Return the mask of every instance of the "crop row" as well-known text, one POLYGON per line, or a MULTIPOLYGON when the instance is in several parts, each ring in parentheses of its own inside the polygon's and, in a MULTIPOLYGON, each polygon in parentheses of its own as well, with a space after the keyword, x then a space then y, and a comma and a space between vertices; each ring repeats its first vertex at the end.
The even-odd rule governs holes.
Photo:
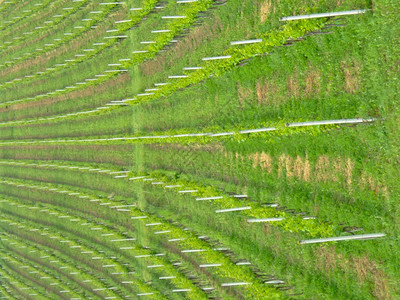
POLYGON ((31 299, 33 295, 37 298, 34 299, 50 299, 42 294, 42 291, 37 288, 39 287, 26 283, 26 279, 22 278, 18 273, 14 272, 10 272, 9 270, 5 270, 4 268, 0 268, 0 282, 2 283, 1 287, 5 289, 5 295, 10 294, 13 296, 9 299, 31 299))
MULTIPOLYGON (((18 208, 18 213, 23 213, 24 210, 28 212, 27 215, 34 209, 43 208, 36 211, 38 216, 28 218, 37 222, 44 222, 48 225, 56 226, 60 219, 72 221, 67 227, 59 226, 58 229, 70 231, 75 235, 82 237, 86 236, 86 239, 90 239, 103 249, 107 248, 114 253, 121 257, 126 257, 125 266, 127 261, 131 264, 136 262, 134 261, 144 260, 148 270, 155 272, 161 272, 161 277, 170 277, 171 284, 178 286, 186 285, 186 288, 193 289, 193 296, 197 296, 195 292, 196 288, 175 269, 176 267, 171 265, 164 257, 165 254, 154 254, 148 247, 144 248, 138 245, 135 238, 129 237, 122 235, 99 223, 94 224, 80 216, 72 215, 63 211, 56 210, 50 205, 42 203, 40 207, 35 206, 17 205, 20 203, 9 200, 2 202, 18 208), (149 268, 152 266, 162 266, 162 268, 149 268)), ((132 205, 118 205, 112 209, 116 211, 128 211, 132 205)), ((119 270, 114 270, 114 262, 108 262, 102 261, 102 264, 107 266, 108 270, 117 272, 119 270)), ((137 271, 139 278, 144 278, 144 275, 137 271)), ((144 272, 136 266, 135 270, 144 272)), ((97 254, 92 254, 93 257, 97 257, 97 254)), ((70 244, 70 241, 64 242, 70 244)), ((79 248, 74 246, 72 248, 79 248)))
POLYGON ((33 5, 32 9, 28 10, 25 12, 20 16, 15 16, 10 20, 6 20, 2 22, 3 24, 4 25, 0 26, 0 30, 4 30, 6 28, 15 24, 19 22, 25 18, 30 16, 40 11, 41 11, 42 7, 46 7, 47 6, 51 3, 55 1, 53 0, 46 0, 46 1, 33 4, 33 5))
MULTIPOLYGON (((31 53, 25 54, 22 58, 26 59, 38 57, 40 54, 51 51, 80 37, 91 29, 97 27, 94 25, 104 22, 107 16, 120 5, 114 4, 108 5, 102 7, 101 13, 90 14, 90 19, 85 18, 73 28, 72 32, 65 32, 63 38, 42 47, 31 53)), ((63 64, 59 63, 49 67, 45 70, 32 74, 27 74, 22 78, 15 78, 11 81, 7 81, 3 86, 25 83, 46 76, 55 72, 67 69, 77 64, 85 61, 97 55, 106 49, 117 43, 119 39, 108 39, 99 41, 93 45, 95 45, 93 51, 87 51, 82 54, 78 54, 65 60, 63 64)), ((131 17, 132 26, 137 24, 144 19, 143 18, 149 14, 156 1, 149 1, 146 6, 147 9, 134 16, 131 17)), ((122 34, 127 30, 115 29, 117 31, 117 35, 122 34)), ((57 59, 61 59, 60 55, 57 59)))
POLYGON ((4 261, 5 265, 11 270, 18 273, 26 279, 30 281, 35 285, 39 285, 47 292, 50 297, 63 297, 63 294, 68 293, 68 296, 75 298, 80 295, 77 292, 69 290, 68 286, 62 281, 49 272, 44 268, 39 265, 34 265, 28 261, 22 258, 10 253, 6 250, 0 251, 1 256, 4 261))
MULTIPOLYGON (((106 20, 107 16, 116 8, 112 6, 108 6, 103 9, 101 14, 97 14, 89 19, 83 19, 82 24, 78 23, 70 32, 66 32, 61 36, 63 37, 54 39, 50 38, 49 41, 45 41, 43 45, 31 45, 31 51, 27 52, 24 48, 24 54, 17 58, 6 62, 8 67, 14 67, 14 64, 23 62, 29 59, 34 59, 38 57, 42 54, 47 53, 69 43, 70 42, 75 40, 80 37, 83 37, 85 33, 88 33, 91 28, 97 28, 96 24, 100 24, 106 20)), ((57 57, 58 63, 51 65, 46 68, 34 73, 30 73, 26 74, 22 77, 17 77, 14 73, 12 80, 7 80, 0 86, 3 88, 9 87, 10 88, 18 84, 25 84, 49 75, 61 70, 68 69, 75 65, 84 61, 100 53, 109 47, 116 43, 116 39, 103 41, 94 47, 93 51, 84 52, 84 54, 79 54, 70 58, 71 53, 65 53, 68 55, 67 60, 59 60, 63 57, 59 56, 57 57)))
POLYGON ((242 197, 227 195, 210 186, 206 187, 199 185, 194 182, 190 182, 177 180, 172 180, 162 174, 152 173, 148 175, 136 174, 126 171, 119 171, 86 167, 80 167, 72 165, 42 164, 35 164, 19 162, 8 162, 2 161, 1 165, 14 165, 26 167, 45 168, 57 168, 66 170, 70 169, 85 172, 95 172, 112 175, 115 179, 132 181, 139 180, 151 185, 155 188, 162 186, 165 190, 171 191, 175 191, 178 195, 189 194, 209 207, 212 206, 216 213, 236 211, 240 211, 249 222, 269 222, 273 225, 281 227, 285 230, 291 232, 302 232, 311 237, 329 237, 341 231, 341 228, 336 226, 319 221, 314 218, 305 218, 298 215, 293 215, 277 209, 275 205, 267 207, 262 206, 259 201, 250 201, 246 195, 242 197))
MULTIPOLYGON (((254 243, 258 244, 262 242, 258 237, 252 235, 266 227, 259 227, 259 225, 243 224, 243 215, 239 212, 215 213, 214 207, 209 207, 213 204, 205 204, 205 202, 211 202, 214 200, 200 200, 194 201, 193 194, 189 192, 185 193, 176 193, 179 191, 173 191, 173 190, 181 187, 161 189, 156 178, 156 180, 147 180, 143 181, 139 179, 129 181, 141 185, 138 181, 145 183, 149 181, 153 183, 144 185, 148 198, 146 199, 148 203, 146 207, 154 213, 160 213, 178 222, 187 226, 194 226, 194 222, 200 222, 205 223, 200 226, 194 227, 201 232, 207 230, 206 234, 209 234, 209 229, 206 224, 214 229, 211 237, 219 239, 225 243, 227 243, 226 238, 232 234, 236 237, 225 246, 233 246, 232 243, 243 238, 237 232, 234 234, 233 228, 246 226, 245 233, 251 235, 246 242, 251 244, 254 243), (217 235, 216 231, 223 231, 227 230, 227 225, 230 228, 227 232, 225 238, 217 235), (180 202, 181 207, 178 208, 180 202), (179 214, 175 213, 179 210, 179 214), (214 211, 214 213, 210 213, 210 211, 214 211), (252 240, 256 237, 256 241, 252 240)), ((281 238, 287 239, 286 246, 294 250, 295 252, 299 251, 304 254, 309 252, 312 248, 305 247, 300 246, 295 246, 295 240, 291 238, 292 234, 282 236, 281 238)), ((106 183, 106 177, 112 178, 115 176, 123 176, 124 173, 106 175, 107 173, 120 172, 109 168, 109 172, 97 172, 104 170, 89 171, 93 173, 104 174, 105 178, 103 183, 106 183)), ((44 177, 43 174, 36 171, 34 176, 40 176, 41 180, 50 181, 54 178, 58 178, 61 176, 54 174, 48 174, 52 177, 44 177)), ((80 167, 85 172, 89 170, 87 165, 82 165, 79 167, 72 164, 71 168, 76 173, 80 167)), ((248 252, 244 251, 252 262, 259 260, 260 258, 250 256, 248 252)), ((109 180, 107 181, 123 182, 127 182, 121 177, 109 180)), ((204 260, 204 264, 216 262, 218 265, 218 260, 204 260)), ((83 183, 89 180, 92 182, 95 179, 92 179, 80 177, 83 183)), ((196 186, 189 186, 186 188, 182 188, 182 190, 189 190, 196 188, 196 186)), ((264 253, 266 259, 270 255, 267 249, 264 253)), ((168 230, 168 228, 160 228, 159 231, 163 231, 168 230)), ((200 248, 188 247, 185 249, 202 249, 200 248)), ((150 220, 148 223, 157 223, 157 221, 150 220)), ((52 168, 53 161, 48 168, 52 168)), ((150 179, 155 176, 152 176, 146 179, 150 179)), ((199 198, 195 193, 194 197, 199 198)), ((93 167, 98 169, 98 165, 93 167)), ((63 172, 63 177, 67 173, 63 172)), ((60 188, 64 190, 64 187, 57 187, 60 188)), ((126 187, 120 187, 126 190, 126 187)), ((363 242, 367 244, 371 242, 363 242)), ((218 269, 221 267, 216 267, 214 268, 218 269)), ((65 170, 66 168, 60 168, 65 170)), ((29 174, 27 171, 25 174, 29 174)), ((169 182, 165 182, 166 185, 169 182)), ((83 192, 81 195, 85 195, 83 192)), ((245 249, 241 249, 242 252, 245 249)), ((280 258, 274 258, 279 260, 280 258)))
POLYGON ((13 6, 13 4, 17 1, 3 1, 1 4, 0 8, 0 12, 3 14, 6 13, 6 12, 8 8, 13 6))
MULTIPOLYGON (((87 220, 82 219, 70 214, 50 209, 48 205, 39 208, 45 208, 44 215, 49 214, 49 218, 40 213, 37 215, 42 215, 42 219, 30 217, 28 217, 36 223, 40 220, 40 222, 45 222, 46 227, 48 225, 56 227, 61 214, 66 220, 68 216, 74 220, 68 227, 72 227, 70 230, 74 231, 72 238, 76 235, 82 238, 85 234, 87 239, 92 235, 101 235, 101 238, 97 238, 96 244, 101 249, 107 250, 107 255, 112 255, 108 261, 99 249, 97 253, 78 248, 94 260, 100 261, 103 271, 107 269, 107 274, 115 274, 123 272, 124 265, 132 268, 136 261, 143 261, 145 268, 134 267, 135 272, 125 278, 121 278, 123 284, 127 282, 138 284, 144 284, 139 281, 145 277, 145 273, 149 271, 153 274, 155 278, 162 278, 159 280, 153 280, 153 287, 159 289, 164 286, 165 290, 172 290, 169 285, 184 287, 191 290, 190 298, 200 297, 203 293, 186 278, 176 270, 176 266, 168 263, 163 254, 148 254, 152 252, 136 246, 133 238, 120 237, 112 231, 99 224, 93 224, 86 222, 87 220), (135 255, 129 256, 123 252, 134 252, 135 255), (105 241, 101 242, 101 240, 105 240, 109 242, 108 250, 105 245, 105 241), (78 226, 81 224, 90 224, 85 226, 78 226), (111 245, 115 250, 109 250, 111 245), (163 280, 164 277, 170 279, 168 280, 163 280)), ((71 245, 71 235, 69 240, 62 241, 71 245)), ((61 225, 59 229, 66 231, 61 225)), ((7 201, 10 205, 14 203, 7 201)), ((21 215, 23 211, 17 213, 21 215)), ((62 238, 69 237, 67 235, 62 238)), ((96 241, 96 238, 91 239, 96 241)))
MULTIPOLYGON (((46 226, 50 226, 62 231, 63 235, 56 239, 53 231, 52 234, 54 240, 60 242, 62 246, 67 244, 76 251, 81 253, 81 255, 76 254, 76 257, 84 257, 90 261, 90 259, 100 261, 101 265, 97 268, 103 272, 103 275, 118 275, 119 285, 124 284, 124 282, 131 282, 130 285, 144 285, 140 282, 141 272, 126 272, 133 267, 132 265, 137 258, 128 259, 124 257, 123 252, 130 252, 129 249, 133 249, 137 257, 146 257, 146 265, 156 265, 162 263, 164 267, 163 272, 177 274, 173 266, 168 265, 163 257, 148 254, 150 250, 145 250, 135 247, 134 239, 121 236, 108 229, 100 224, 94 224, 86 220, 64 212, 59 212, 47 205, 27 207, 11 201, 7 200, 2 202, 13 206, 5 211, 9 214, 13 213, 13 207, 19 207, 18 211, 14 211, 15 215, 24 216, 24 210, 30 211, 34 208, 46 208, 41 210, 37 210, 37 216, 31 216, 25 217, 36 223, 42 223, 46 226), (61 218, 72 222, 66 226, 56 226, 61 218), (85 245, 76 240, 76 236, 86 240, 85 245), (110 246, 105 246, 105 240, 116 250, 111 250, 110 246)), ((181 274, 176 281, 185 281, 181 274)), ((93 291, 99 290, 98 286, 93 291)), ((190 285, 187 280, 186 285, 190 285)), ((135 268, 136 271, 141 269, 135 268)))
MULTIPOLYGON (((258 294, 254 291, 261 288, 265 290, 265 292, 271 293, 272 290, 255 277, 245 266, 240 266, 233 263, 219 251, 212 250, 208 244, 204 241, 199 239, 192 233, 167 222, 153 215, 147 215, 142 211, 133 207, 129 209, 129 213, 136 222, 143 223, 143 225, 150 224, 158 224, 153 226, 148 225, 143 227, 147 228, 151 231, 153 231, 152 227, 156 228, 154 233, 163 237, 163 238, 167 237, 171 240, 176 241, 176 245, 180 246, 182 250, 182 253, 188 253, 193 252, 199 255, 207 262, 218 261, 222 263, 222 267, 218 269, 219 274, 224 277, 234 279, 234 282, 251 282, 251 286, 245 290, 253 296, 258 294)), ((118 206, 118 202, 107 199, 106 202, 100 200, 93 203, 99 203, 99 207, 112 206, 118 206), (101 205, 105 203, 111 203, 107 205, 101 205)), ((39 186, 34 186, 17 182, 8 182, 12 185, 24 186, 30 188, 39 188, 39 186)), ((85 197, 92 197, 82 193, 74 192, 74 197, 80 197, 79 199, 91 199, 85 197)), ((58 189, 48 185, 41 187, 52 192, 62 192, 58 189), (52 191, 56 189, 58 191, 52 191)), ((68 191, 71 195, 71 191, 62 186, 63 191, 68 191)), ((73 204, 70 203, 69 206, 78 205, 77 203, 73 204)), ((91 213, 94 208, 90 208, 91 213)))
POLYGON ((288 136, 303 133, 315 136, 325 132, 330 129, 338 128, 339 125, 354 124, 366 124, 374 122, 376 119, 371 118, 369 119, 356 119, 330 120, 303 122, 295 122, 291 123, 283 121, 276 124, 267 124, 271 127, 253 128, 254 129, 245 128, 233 128, 229 131, 218 132, 223 128, 209 128, 204 129, 200 132, 193 133, 186 130, 173 130, 157 133, 153 135, 105 137, 88 137, 77 139, 42 139, 23 141, 7 141, 3 140, 0 144, 4 146, 8 145, 37 144, 65 144, 69 145, 76 144, 105 144, 127 142, 132 143, 149 144, 158 143, 163 144, 180 142, 184 144, 197 143, 203 144, 208 143, 216 139, 221 140, 227 140, 240 142, 245 140, 250 137, 263 137, 269 140, 278 137, 288 136))
MULTIPOLYGON (((33 29, 35 31, 27 31, 23 32, 21 36, 17 36, 18 32, 13 31, 13 39, 9 41, 5 41, 0 47, 0 51, 4 49, 10 51, 14 47, 19 44, 24 42, 25 40, 33 37, 34 38, 42 34, 46 33, 50 29, 65 21, 66 19, 74 14, 86 5, 89 1, 80 1, 76 6, 72 7, 67 7, 63 8, 63 12, 59 15, 55 15, 49 20, 44 21, 42 26, 38 26, 33 29)), ((3 65, 0 65, 0 69, 7 65, 7 62, 3 65)), ((15 51, 13 53, 15 56, 15 51)))
MULTIPOLYGON (((212 5, 212 1, 205 1, 191 5, 191 7, 185 10, 185 18, 170 22, 168 27, 170 31, 160 36, 156 39, 156 44, 152 44, 148 46, 144 53, 140 53, 134 56, 128 61, 121 61, 118 68, 106 71, 95 78, 78 83, 80 84, 69 85, 69 88, 58 89, 49 93, 23 99, 9 101, 3 102, 3 105, 18 102, 30 101, 40 99, 49 95, 55 96, 68 93, 75 90, 79 90, 87 87, 97 85, 104 82, 128 68, 154 56, 179 32, 186 28, 189 28, 194 21, 198 13, 207 9, 212 5)), ((120 35, 115 35, 110 38, 111 41, 116 41, 120 39, 120 35)), ((95 57, 96 53, 87 52, 89 53, 84 56, 91 57, 95 57)))
POLYGON ((161 83, 151 92, 139 94, 131 99, 125 99, 117 101, 112 101, 105 106, 99 107, 93 110, 85 111, 58 116, 33 120, 27 120, 12 122, 7 124, 30 123, 39 121, 49 121, 53 122, 58 120, 72 117, 102 114, 121 105, 134 104, 157 99, 168 96, 178 90, 200 82, 212 76, 219 76, 226 72, 230 71, 242 61, 272 51, 275 47, 280 46, 291 39, 295 40, 303 36, 308 32, 319 29, 325 24, 321 21, 313 21, 295 22, 295 25, 290 24, 284 25, 282 29, 273 31, 265 35, 257 37, 259 42, 255 43, 238 46, 234 45, 224 52, 219 55, 206 60, 198 66, 197 69, 179 77, 172 82, 161 83))
POLYGON ((41 245, 37 243, 22 239, 7 232, 7 235, 3 235, 1 240, 5 248, 9 250, 13 249, 13 254, 21 257, 34 263, 38 264, 44 268, 54 276, 63 278, 63 282, 68 282, 79 292, 81 296, 88 297, 95 295, 103 298, 109 296, 116 295, 113 291, 108 289, 104 290, 102 289, 108 285, 112 286, 113 282, 106 283, 99 275, 91 274, 93 272, 88 268, 84 268, 83 264, 77 264, 74 260, 51 248, 41 245))
MULTIPOLYGON (((116 289, 112 287, 117 285, 119 290, 123 293, 131 293, 152 292, 156 295, 162 296, 152 286, 134 279, 132 274, 129 274, 128 268, 115 260, 110 258, 104 257, 104 253, 87 246, 81 242, 74 242, 70 236, 65 233, 61 234, 55 230, 50 229, 37 224, 26 221, 20 224, 18 215, 8 213, 2 215, 3 219, 1 224, 9 231, 23 239, 28 239, 36 244, 43 245, 66 255, 73 261, 78 260, 80 264, 86 265, 90 270, 99 272, 103 278, 100 278, 101 283, 93 288, 91 292, 100 292, 105 295, 114 294, 116 289), (103 264, 119 266, 119 271, 113 272, 106 268, 102 268, 103 264), (87 256, 86 252, 97 256, 99 259, 92 259, 92 256, 87 256), (68 240, 72 241, 67 244, 71 247, 65 247, 66 243, 61 243, 68 240), (124 281, 129 281, 129 284, 123 284, 124 281), (98 262, 100 258, 101 263, 98 262)), ((52 264, 58 264, 59 267, 63 267, 57 259, 52 264)), ((84 274, 82 279, 86 278, 84 274)), ((83 284, 87 282, 82 281, 83 284)))

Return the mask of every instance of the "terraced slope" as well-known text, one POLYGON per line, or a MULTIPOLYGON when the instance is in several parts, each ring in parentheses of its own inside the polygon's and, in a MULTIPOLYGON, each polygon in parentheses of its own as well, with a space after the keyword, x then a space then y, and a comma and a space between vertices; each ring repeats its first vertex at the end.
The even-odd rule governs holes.
POLYGON ((400 4, 395 0, 253 1, 223 0, 128 0, 122 1, 50 0, 0 1, 0 299, 398 299, 400 294, 399 235, 399 110, 400 4), (343 13, 339 16, 319 15, 327 12, 343 13))

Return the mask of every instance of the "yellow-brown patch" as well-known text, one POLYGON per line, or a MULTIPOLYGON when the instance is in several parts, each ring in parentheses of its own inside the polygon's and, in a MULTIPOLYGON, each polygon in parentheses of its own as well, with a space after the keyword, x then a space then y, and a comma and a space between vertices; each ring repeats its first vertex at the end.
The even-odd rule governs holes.
POLYGON ((320 93, 321 81, 321 74, 320 70, 317 69, 311 65, 309 65, 307 72, 307 74, 305 80, 305 95, 309 97, 315 94, 319 94, 320 93))
POLYGON ((283 154, 279 157, 278 162, 278 177, 280 177, 285 173, 287 178, 293 177, 292 164, 292 157, 288 155, 284 154, 283 154))
POLYGON ((260 78, 257 82, 256 87, 255 86, 258 103, 261 105, 276 105, 279 103, 282 96, 280 96, 280 90, 279 86, 271 82, 266 79, 264 80, 260 78))
POLYGON ((294 161, 293 170, 294 177, 301 180, 308 181, 310 180, 311 166, 307 157, 304 160, 299 156, 298 155, 294 161))
POLYGON ((353 93, 353 94, 359 91, 360 90, 361 82, 361 78, 360 73, 361 65, 358 61, 354 60, 352 60, 349 62, 342 61, 341 65, 341 69, 343 73, 345 82, 344 83, 344 90, 349 93, 353 93))
POLYGON ((259 162, 262 169, 267 171, 268 174, 272 172, 272 157, 264 152, 262 152, 259 156, 259 162))
POLYGON ((378 299, 391 299, 389 292, 388 279, 384 272, 380 270, 376 262, 370 260, 367 253, 367 255, 360 257, 354 257, 352 260, 352 266, 356 273, 358 281, 362 283, 369 280, 374 284, 374 288, 373 292, 374 296, 378 299))
POLYGON ((324 245, 317 249, 316 261, 316 265, 318 269, 327 273, 329 273, 333 271, 337 268, 337 260, 335 248, 334 246, 326 246, 324 245))
POLYGON ((298 71, 296 69, 291 76, 288 77, 286 85, 288 94, 289 97, 293 97, 297 98, 300 96, 300 92, 301 88, 300 88, 298 71))
POLYGON ((270 15, 272 5, 270 0, 266 0, 261 4, 260 11, 260 19, 261 23, 263 23, 267 20, 269 13, 270 15))
POLYGON ((238 83, 237 81, 236 85, 237 89, 238 97, 240 108, 243 108, 244 104, 245 104, 246 100, 250 98, 252 94, 252 90, 242 86, 239 81, 238 83))

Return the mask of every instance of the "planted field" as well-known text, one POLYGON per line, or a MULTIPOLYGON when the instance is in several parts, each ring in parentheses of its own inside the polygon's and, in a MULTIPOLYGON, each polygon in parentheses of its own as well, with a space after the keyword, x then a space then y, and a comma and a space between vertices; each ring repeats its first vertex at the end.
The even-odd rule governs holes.
POLYGON ((400 210, 399 134, 400 48, 400 4, 396 0, 252 1, 224 0, 93 0, 0 1, 0 299, 346 299, 400 299, 400 210))

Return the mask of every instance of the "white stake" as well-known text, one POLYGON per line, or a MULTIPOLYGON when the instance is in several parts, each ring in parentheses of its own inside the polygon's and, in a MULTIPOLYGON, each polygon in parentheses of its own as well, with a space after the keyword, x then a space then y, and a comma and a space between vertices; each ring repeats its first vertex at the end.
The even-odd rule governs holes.
POLYGON ((228 56, 223 56, 207 57, 201 59, 204 61, 209 61, 214 60, 227 59, 231 58, 231 55, 226 55, 228 56))
POLYGON ((250 223, 263 222, 270 222, 281 221, 285 219, 283 218, 263 218, 261 219, 249 219, 246 221, 250 223))
POLYGON ((361 10, 354 10, 348 11, 334 12, 324 13, 314 14, 295 16, 283 17, 278 20, 282 21, 289 21, 305 19, 320 18, 334 17, 350 15, 363 14, 370 10, 368 9, 363 9, 361 10))
POLYGON ((232 283, 225 283, 221 284, 222 287, 233 286, 248 285, 252 283, 246 282, 234 282, 232 283))
POLYGON ((258 43, 262 42, 262 39, 252 39, 254 40, 249 40, 237 41, 233 41, 232 40, 231 45, 240 45, 247 44, 258 43))
POLYGON ((198 266, 201 268, 214 267, 218 267, 222 265, 221 263, 216 263, 218 264, 202 264, 198 266))
POLYGON ((212 197, 208 197, 200 198, 196 198, 197 201, 206 200, 210 200, 221 199, 224 197, 222 196, 216 196, 212 197))
POLYGON ((249 206, 247 206, 245 207, 232 208, 228 209, 216 210, 216 213, 220 213, 229 212, 237 211, 248 210, 252 208, 249 206))
POLYGON ((308 244, 319 243, 335 241, 356 240, 360 240, 373 239, 383 237, 387 235, 384 233, 376 233, 374 234, 366 234, 347 236, 337 237, 325 238, 317 239, 303 240, 298 242, 301 244, 308 244))

